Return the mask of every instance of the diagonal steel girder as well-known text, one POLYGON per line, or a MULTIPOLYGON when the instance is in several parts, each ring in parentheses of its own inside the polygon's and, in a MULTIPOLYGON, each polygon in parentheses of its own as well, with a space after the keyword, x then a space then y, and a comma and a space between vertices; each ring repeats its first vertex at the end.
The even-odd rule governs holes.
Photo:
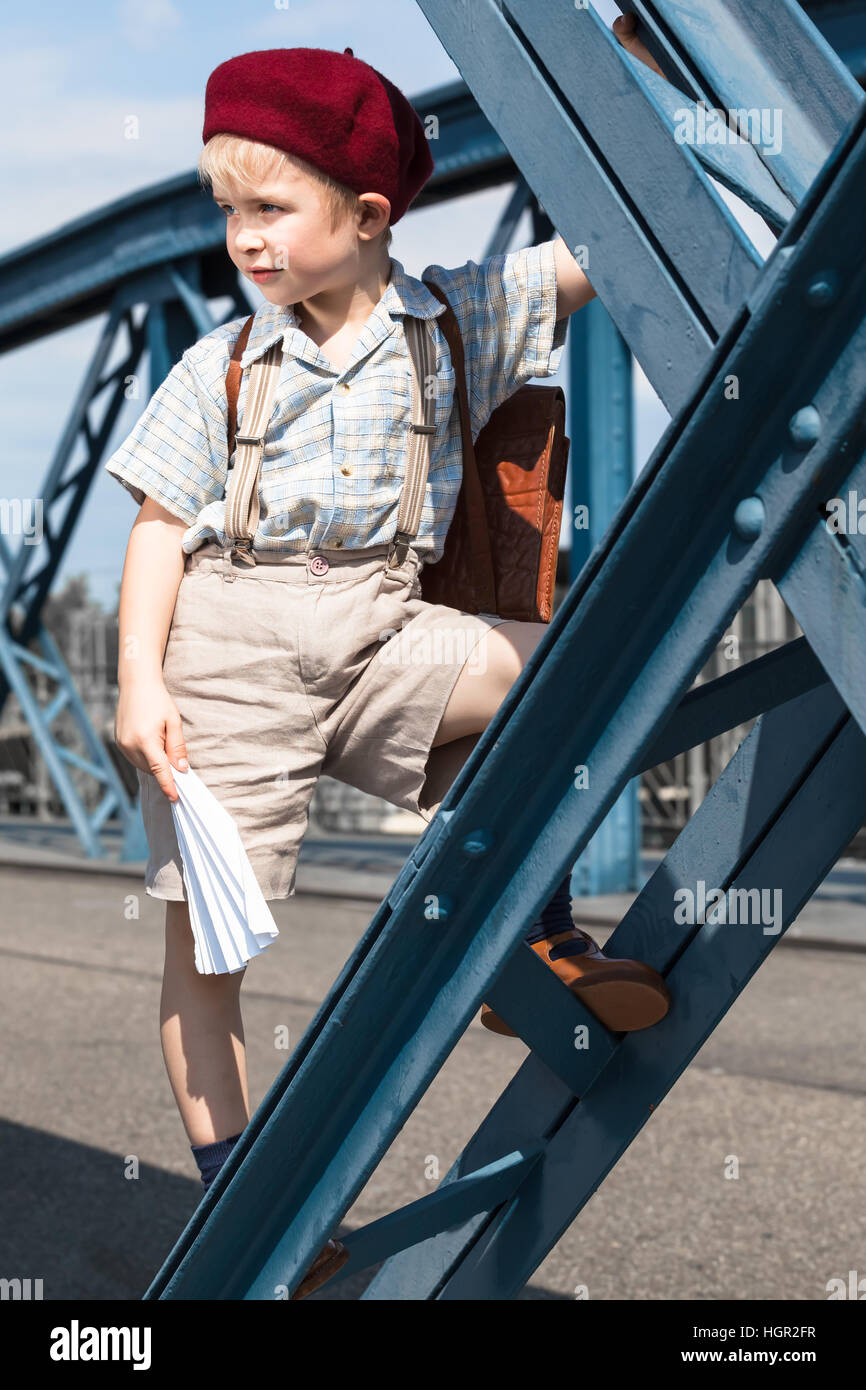
POLYGON ((797 0, 774 0, 768 5, 749 0, 634 0, 630 5, 647 26, 646 44, 664 70, 679 79, 709 107, 729 111, 782 111, 784 126, 782 145, 764 160, 778 184, 792 201, 799 203, 833 147, 866 98, 855 78, 797 0))
MULTIPOLYGON (((760 258, 703 169, 692 147, 672 141, 667 111, 654 94, 658 83, 639 63, 631 62, 593 9, 579 9, 569 0, 553 0, 541 7, 532 0, 418 0, 423 11, 520 170, 573 251, 586 247, 584 268, 600 299, 672 416, 688 401, 712 350, 759 278, 760 258)), ((763 61, 759 42, 796 43, 798 53, 808 49, 802 29, 816 41, 804 70, 789 62, 773 89, 785 100, 785 160, 801 176, 782 179, 787 190, 801 193, 864 103, 858 85, 793 0, 774 0, 773 17, 759 37, 729 3, 718 17, 713 48, 701 32, 699 3, 675 6, 688 34, 688 49, 673 28, 665 28, 667 49, 678 53, 692 73, 711 67, 710 54, 725 49, 727 37, 741 61, 742 89, 751 99, 763 61), (813 86, 818 81, 831 96, 818 119, 813 86)), ((740 69, 732 64, 724 85, 714 68, 698 91, 713 93, 722 84, 730 105, 739 89, 740 69)), ((772 173, 772 156, 763 160, 772 173)))
POLYGON ((788 227, 765 287, 717 345, 689 408, 670 427, 609 530, 561 605, 523 672, 479 742, 309 1028, 154 1281, 146 1297, 270 1298, 276 1285, 293 1286, 363 1185, 465 1029, 524 932, 641 761, 746 595, 792 539, 809 533, 818 497, 839 487, 866 445, 866 271, 858 238, 866 213, 866 123, 862 111, 788 227), (813 403, 826 426, 813 441, 792 437, 791 421, 813 403), (830 266, 841 292, 827 302, 815 291, 830 266), (756 509, 741 502, 762 497, 764 522, 755 529, 756 509), (589 786, 576 786, 574 769, 589 767, 589 786), (736 401, 725 390, 732 377, 741 384, 736 401))
MULTIPOLYGON (((513 1299, 585 1205, 797 916, 866 815, 866 738, 831 686, 826 685, 761 717, 604 947, 614 956, 644 959, 664 975, 674 1001, 668 1016, 648 1031, 624 1035, 612 1051, 597 1024, 590 1024, 581 1085, 569 1085, 567 1076, 551 1070, 533 1050, 435 1192, 443 1206, 456 1186, 508 1149, 527 1156, 542 1149, 543 1160, 526 1166, 515 1188, 503 1198, 475 1204, 472 1215, 397 1251, 365 1289, 362 1299, 513 1299), (713 888, 725 894, 721 921, 704 907, 695 926, 676 920, 675 905, 688 892, 697 904, 713 888), (742 919, 738 905, 754 894, 761 911, 742 919), (809 843, 809 853, 790 854, 791 843, 809 843)), ((529 980, 515 981, 513 1003, 526 1008, 529 980)), ((498 989, 488 996, 497 1013, 513 1020, 498 989)), ((363 1232, 351 1233, 345 1244, 363 1249, 363 1232)), ((355 1273, 351 1260, 335 1278, 355 1273)))

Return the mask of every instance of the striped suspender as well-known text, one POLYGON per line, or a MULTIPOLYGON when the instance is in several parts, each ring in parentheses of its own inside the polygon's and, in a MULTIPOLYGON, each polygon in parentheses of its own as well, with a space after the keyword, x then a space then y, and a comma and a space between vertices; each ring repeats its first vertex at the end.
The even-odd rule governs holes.
POLYGON ((278 340, 261 358, 251 364, 242 430, 235 437, 236 448, 234 464, 230 469, 227 487, 224 528, 227 539, 223 557, 228 560, 233 550, 246 564, 255 565, 256 561, 251 552, 260 514, 258 481, 266 431, 272 413, 274 396, 282 362, 282 340, 278 340))
MULTIPOLYGON (((234 464, 229 466, 224 526, 227 542, 224 551, 226 561, 234 552, 245 564, 256 565, 251 552, 260 514, 258 480, 266 432, 273 408, 273 401, 282 361, 282 342, 278 341, 260 358, 249 365, 250 374, 242 431, 237 434, 234 464)), ((407 316, 404 321, 411 368, 411 416, 404 481, 399 504, 396 533, 387 557, 388 566, 403 564, 410 544, 419 530, 429 466, 431 436, 435 433, 435 352, 427 322, 407 316)))
POLYGON ((399 505, 396 534, 388 556, 389 568, 394 562, 395 556, 399 556, 397 564, 402 565, 409 546, 419 530, 429 465, 431 437, 435 432, 436 386, 434 349, 431 334, 426 321, 407 316, 404 323, 411 366, 411 419, 404 482, 399 505))

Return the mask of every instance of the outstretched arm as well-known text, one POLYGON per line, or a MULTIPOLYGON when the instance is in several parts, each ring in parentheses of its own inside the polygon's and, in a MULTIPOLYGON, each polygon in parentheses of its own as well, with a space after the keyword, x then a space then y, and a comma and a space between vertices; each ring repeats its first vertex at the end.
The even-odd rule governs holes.
POLYGON ((578 265, 562 238, 558 236, 554 243, 554 252, 557 286, 556 315, 557 320, 568 317, 593 299, 596 293, 583 271, 578 265))

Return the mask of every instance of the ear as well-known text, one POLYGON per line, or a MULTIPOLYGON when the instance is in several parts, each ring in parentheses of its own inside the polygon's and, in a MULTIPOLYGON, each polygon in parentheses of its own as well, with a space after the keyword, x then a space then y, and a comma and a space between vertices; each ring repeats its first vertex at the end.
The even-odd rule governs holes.
POLYGON ((362 212, 358 225, 358 235, 365 240, 373 239, 387 228, 390 218, 391 209, 389 200, 383 195, 376 193, 365 193, 360 195, 362 206, 362 212))

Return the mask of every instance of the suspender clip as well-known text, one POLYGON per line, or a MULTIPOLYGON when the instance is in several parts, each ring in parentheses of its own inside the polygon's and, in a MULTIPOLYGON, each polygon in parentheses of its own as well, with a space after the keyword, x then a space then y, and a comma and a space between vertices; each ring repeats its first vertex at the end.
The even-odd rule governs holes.
POLYGON ((256 562, 254 555, 252 554, 253 538, 247 537, 241 537, 234 540, 231 550, 232 554, 237 556, 238 560, 250 566, 255 566, 256 562))
POLYGON ((387 564, 390 569, 393 565, 395 555, 399 553, 399 559, 396 564, 398 568, 402 566, 406 558, 412 537, 411 533, 401 532, 396 533, 387 557, 387 564))

